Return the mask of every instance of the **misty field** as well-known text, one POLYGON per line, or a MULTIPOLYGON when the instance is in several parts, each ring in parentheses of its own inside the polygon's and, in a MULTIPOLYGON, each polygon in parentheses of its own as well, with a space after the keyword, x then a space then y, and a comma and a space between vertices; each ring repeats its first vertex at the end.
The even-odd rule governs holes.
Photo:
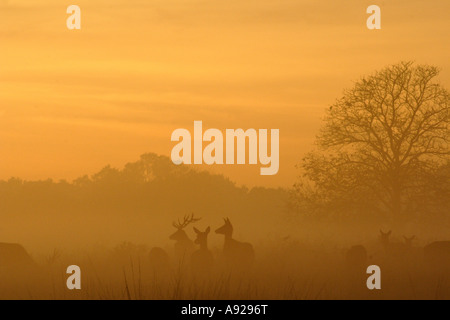
POLYGON ((450 175, 449 128, 450 94, 437 79, 441 68, 404 61, 383 68, 359 79, 325 110, 322 127, 311 150, 303 150, 296 183, 290 187, 256 186, 238 185, 226 176, 186 164, 175 165, 171 158, 153 152, 142 154, 138 160, 118 168, 108 165, 92 175, 83 175, 73 180, 25 180, 13 177, 0 181, 0 298, 41 299, 450 299, 450 175), (66 268, 71 265, 81 266, 81 290, 68 290, 66 268), (372 265, 381 267, 381 290, 368 290, 366 268, 372 265))
POLYGON ((198 277, 191 269, 188 262, 176 265, 172 263, 169 270, 160 270, 153 267, 149 259, 149 247, 124 243, 112 249, 98 248, 89 252, 74 254, 67 254, 56 251, 50 255, 34 257, 38 265, 31 270, 2 270, 0 286, 0 299, 259 299, 450 299, 450 272, 442 266, 432 265, 424 260, 420 247, 414 247, 397 256, 391 256, 384 252, 375 239, 368 251, 367 265, 376 264, 381 267, 381 290, 367 290, 365 268, 355 265, 350 265, 346 259, 346 249, 329 246, 307 244, 288 239, 281 239, 271 244, 255 244, 256 258, 254 265, 245 271, 235 272, 220 266, 221 247, 212 248, 215 260, 213 270, 207 275, 198 277), (66 285, 66 267, 74 263, 81 267, 82 290, 67 290, 66 285))

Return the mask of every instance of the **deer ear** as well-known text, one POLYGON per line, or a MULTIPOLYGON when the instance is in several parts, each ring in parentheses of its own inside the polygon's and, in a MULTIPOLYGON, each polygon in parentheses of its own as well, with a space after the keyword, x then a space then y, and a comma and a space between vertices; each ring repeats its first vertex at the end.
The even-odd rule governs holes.
POLYGON ((392 233, 391 229, 388 233, 387 231, 387 235, 391 235, 391 231, 392 233))
POLYGON ((209 225, 205 232, 208 234, 209 232, 210 234, 210 228, 209 225))
POLYGON ((193 227, 193 228, 195 232, 195 233, 199 234, 201 232, 195 227, 193 227))
POLYGON ((380 228, 380 234, 383 235, 385 234, 383 232, 380 228))

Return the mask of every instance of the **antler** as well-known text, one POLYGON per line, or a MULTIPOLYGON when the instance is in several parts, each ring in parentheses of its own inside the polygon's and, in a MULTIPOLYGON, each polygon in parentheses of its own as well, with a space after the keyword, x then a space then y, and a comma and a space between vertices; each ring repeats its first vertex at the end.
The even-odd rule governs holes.
POLYGON ((185 215, 182 223, 178 218, 177 223, 173 221, 173 226, 178 229, 183 229, 190 224, 198 221, 202 219, 200 218, 194 218, 194 214, 193 213, 190 215, 185 215))

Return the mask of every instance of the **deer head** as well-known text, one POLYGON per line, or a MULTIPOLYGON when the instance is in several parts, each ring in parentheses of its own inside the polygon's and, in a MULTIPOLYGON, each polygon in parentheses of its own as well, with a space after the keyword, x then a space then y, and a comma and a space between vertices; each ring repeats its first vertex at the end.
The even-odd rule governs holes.
POLYGON ((233 232, 233 227, 229 219, 227 218, 225 219, 224 220, 224 225, 216 230, 215 232, 218 234, 223 234, 223 235, 231 237, 231 236, 233 232))
POLYGON ((380 231, 380 239, 383 245, 388 245, 389 243, 389 238, 391 234, 391 230, 387 232, 386 233, 381 230, 380 231))
POLYGON ((189 224, 194 223, 200 220, 202 218, 194 218, 194 214, 190 214, 192 215, 187 215, 183 217, 183 222, 181 222, 178 218, 177 222, 173 222, 173 226, 178 230, 170 236, 171 241, 172 240, 179 241, 184 241, 182 240, 188 239, 186 232, 183 229, 189 225, 189 224))
POLYGON ((206 227, 208 228, 204 231, 206 232, 201 232, 201 231, 194 227, 193 229, 197 236, 194 242, 196 244, 200 245, 200 247, 202 247, 206 248, 207 246, 207 237, 210 232, 210 227, 206 227))
POLYGON ((410 237, 403 236, 403 237, 405 241, 406 246, 408 247, 412 247, 412 242, 415 238, 415 235, 414 235, 410 237))

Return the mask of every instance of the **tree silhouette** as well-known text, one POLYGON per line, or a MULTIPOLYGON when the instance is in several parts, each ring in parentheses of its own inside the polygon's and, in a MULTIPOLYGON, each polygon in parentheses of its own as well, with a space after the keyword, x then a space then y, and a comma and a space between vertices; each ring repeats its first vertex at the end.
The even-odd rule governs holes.
MULTIPOLYGON (((450 99, 449 92, 435 80, 440 71, 435 66, 415 65, 411 62, 402 62, 379 71, 356 82, 352 88, 344 91, 343 96, 334 103, 327 111, 323 128, 317 138, 319 149, 307 155, 302 164, 304 176, 313 182, 314 192, 327 201, 332 197, 361 197, 369 203, 372 199, 380 203, 383 210, 388 212, 397 222, 404 213, 404 206, 407 194, 413 194, 412 190, 417 188, 421 177, 448 161, 449 151, 449 113, 450 99)), ((306 185, 302 182, 296 186, 304 191, 306 185)))
MULTIPOLYGON (((0 179, 0 240, 5 238, 5 229, 9 233, 25 234, 30 239, 37 239, 59 243, 77 241, 89 242, 101 240, 119 242, 128 241, 150 243, 170 243, 169 236, 173 231, 172 220, 192 212, 205 218, 204 222, 213 224, 221 221, 223 217, 231 217, 241 231, 252 236, 264 236, 269 232, 283 229, 284 214, 283 209, 288 199, 288 192, 283 189, 257 187, 250 189, 243 186, 238 186, 228 178, 186 165, 174 165, 170 157, 147 153, 134 161, 128 163, 119 169, 108 165, 92 175, 83 175, 71 182, 46 180, 31 181, 14 178, 5 181, 0 179)), ((190 237, 194 230, 189 229, 190 237)))

